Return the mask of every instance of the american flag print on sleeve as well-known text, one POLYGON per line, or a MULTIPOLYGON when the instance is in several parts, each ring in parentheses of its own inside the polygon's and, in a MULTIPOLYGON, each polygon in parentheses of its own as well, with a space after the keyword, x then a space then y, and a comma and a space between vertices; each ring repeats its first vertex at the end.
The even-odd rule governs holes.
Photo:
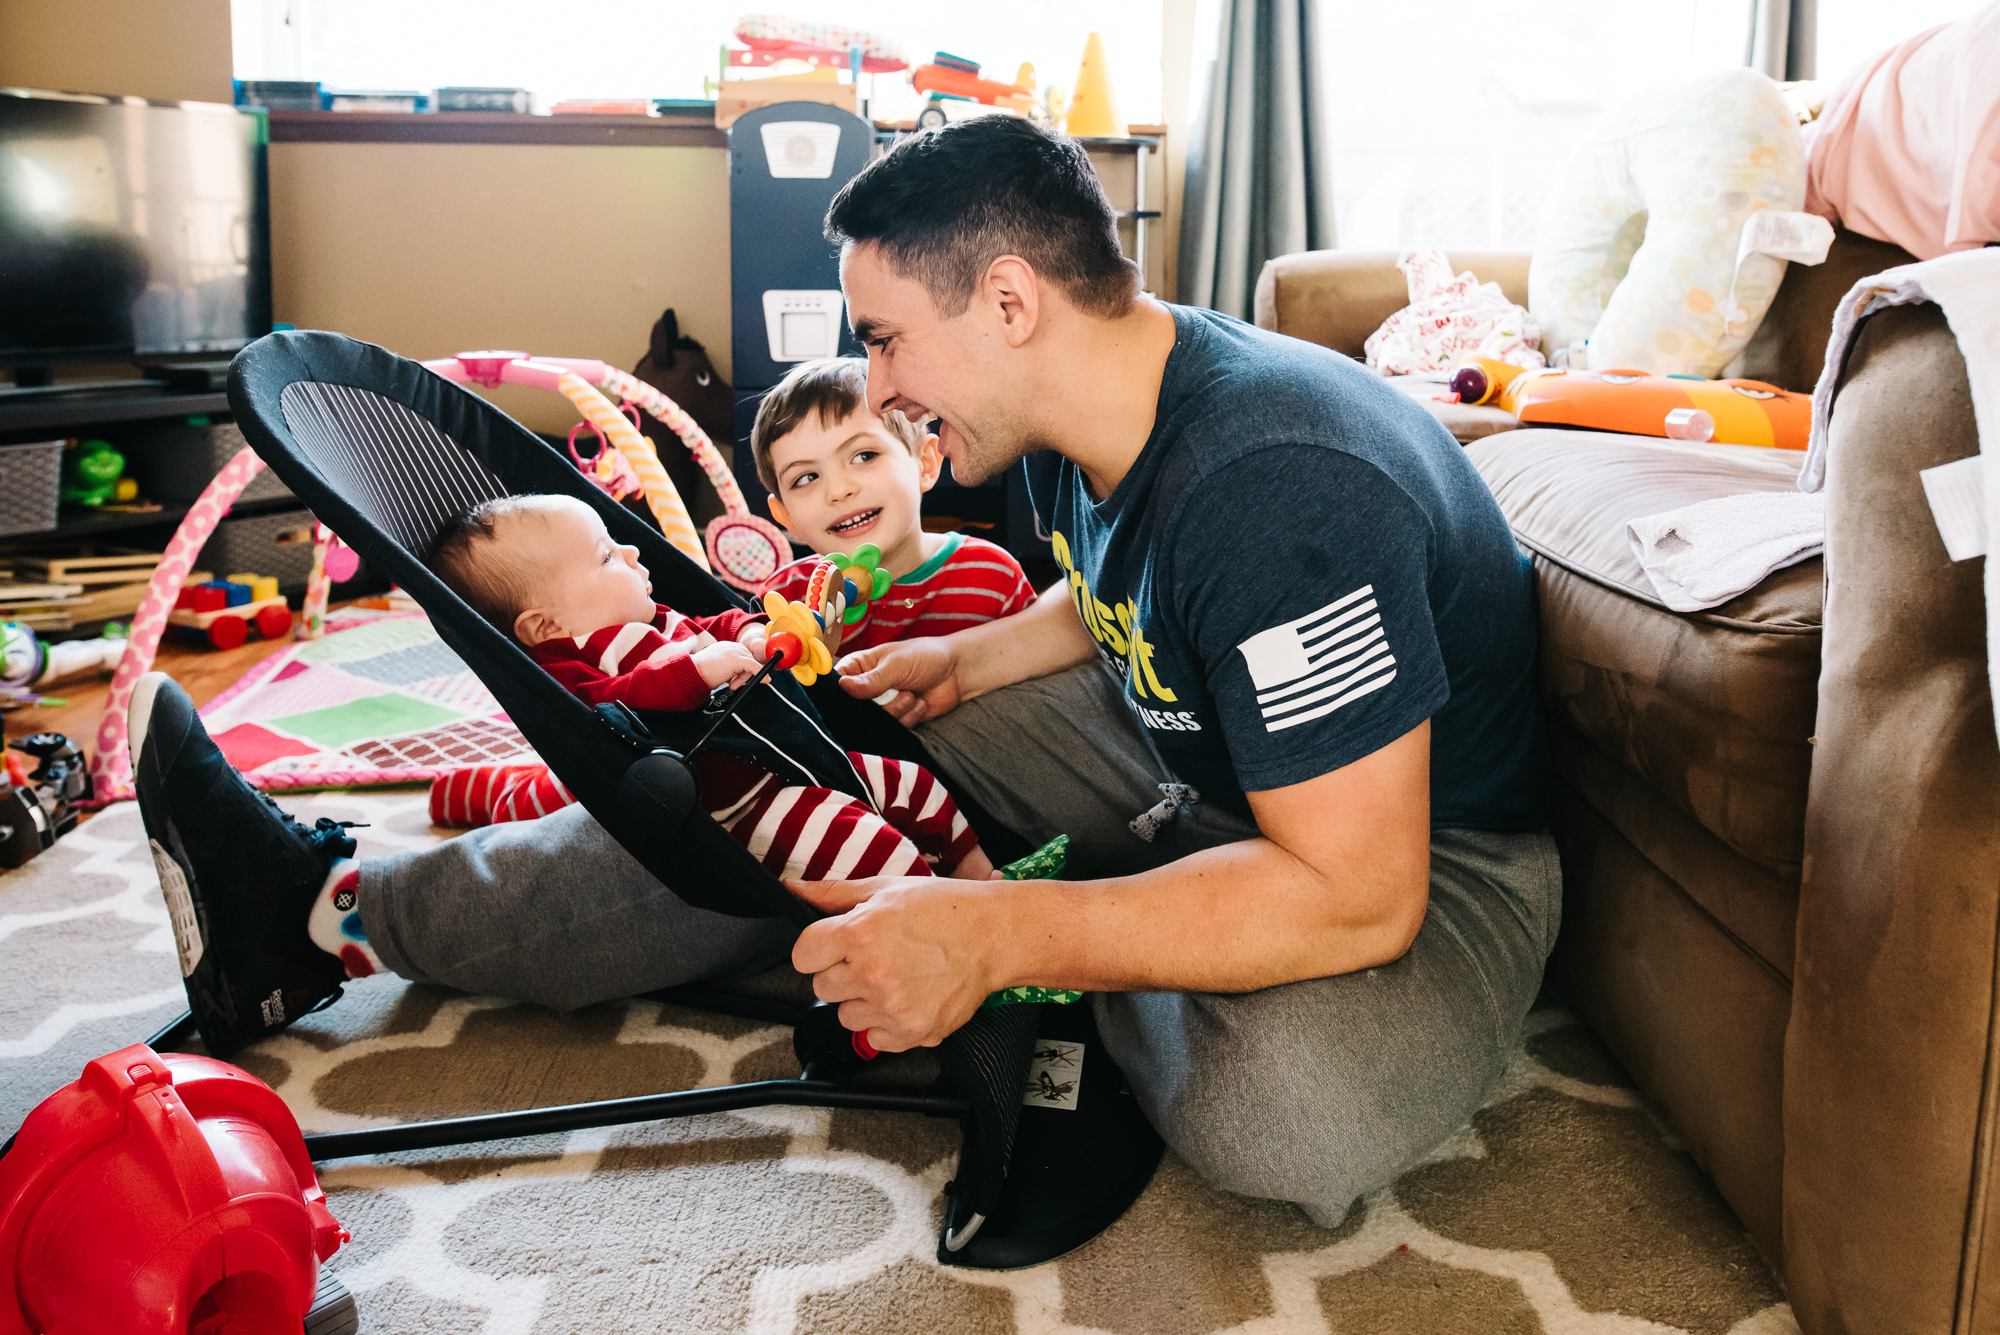
POLYGON ((1265 629, 1236 646, 1247 664, 1261 717, 1268 732, 1275 732, 1325 717, 1361 698, 1388 686, 1396 677, 1396 659, 1387 640, 1373 584, 1365 585, 1302 617, 1265 629))

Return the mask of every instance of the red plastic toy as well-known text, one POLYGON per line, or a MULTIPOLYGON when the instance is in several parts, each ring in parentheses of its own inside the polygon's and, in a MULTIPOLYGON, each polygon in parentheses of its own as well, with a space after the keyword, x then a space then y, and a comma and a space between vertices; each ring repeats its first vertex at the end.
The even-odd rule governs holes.
POLYGON ((349 1237, 329 1212, 295 1120, 275 1092, 247 1072, 208 1057, 156 1053, 139 1043, 88 1063, 80 1079, 55 1092, 32 1112, 0 1162, 0 1335, 176 1335, 225 1330, 234 1335, 297 1335, 313 1303, 320 1265, 349 1237))

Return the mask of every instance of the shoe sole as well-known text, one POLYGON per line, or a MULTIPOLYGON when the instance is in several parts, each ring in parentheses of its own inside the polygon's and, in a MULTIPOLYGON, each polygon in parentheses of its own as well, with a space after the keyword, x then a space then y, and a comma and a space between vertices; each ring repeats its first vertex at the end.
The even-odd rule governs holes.
POLYGON ((173 679, 163 672, 147 672, 136 683, 128 704, 127 717, 128 751, 132 782, 136 785, 143 749, 147 739, 151 715, 160 685, 173 679))
MULTIPOLYGON (((168 911, 184 981, 192 990, 195 985, 194 975, 209 951, 190 892, 194 880, 149 829, 148 840, 168 911)), ((128 704, 127 719, 128 750, 131 768, 130 780, 136 793, 140 783, 142 759, 150 736, 151 717, 161 686, 173 680, 163 672, 147 672, 136 683, 128 704)), ((191 1005, 197 1000, 190 994, 191 1005)))
MULTIPOLYGON (((341 995, 339 984, 299 984, 293 977, 298 966, 273 956, 259 943, 240 939, 221 947, 203 927, 209 904, 197 875, 158 837, 148 823, 148 840, 167 906, 192 1013, 212 1055, 227 1056, 341 995), (217 952, 220 948, 230 957, 226 966, 217 952)), ((128 708, 128 744, 135 790, 144 791, 141 766, 150 741, 151 717, 163 686, 173 682, 167 673, 146 673, 135 686, 128 708)), ((172 826, 170 810, 159 812, 163 833, 172 826)))

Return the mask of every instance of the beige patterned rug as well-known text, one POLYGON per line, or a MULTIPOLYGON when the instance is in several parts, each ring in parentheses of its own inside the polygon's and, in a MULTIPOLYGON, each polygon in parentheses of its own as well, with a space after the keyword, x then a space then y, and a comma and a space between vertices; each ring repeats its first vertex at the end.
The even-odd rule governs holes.
MULTIPOLYGON (((957 1152, 956 1127, 907 1115, 773 1109, 331 1164, 323 1176, 334 1212, 355 1237, 331 1264, 359 1298, 363 1332, 456 1335, 658 1332, 963 1332, 1031 1335, 1362 1332, 1371 1335, 1787 1334, 1798 1330, 1773 1278, 1734 1218, 1591 1037, 1558 1007, 1538 1009, 1505 1086, 1460 1137, 1327 1231, 1288 1206, 1208 1189, 1170 1154, 1134 1209, 1102 1236, 1054 1264, 1003 1274, 941 1268, 933 1261, 942 1195, 957 1152)), ((568 1015, 381 978, 352 985, 346 1000, 243 1054, 239 1062, 278 1088, 308 1131, 796 1075, 785 1030, 634 1000, 568 1015)), ((135 807, 112 807, 25 868, 0 878, 0 1134, 93 1057, 145 1037, 183 1006, 171 938, 135 807)), ((421 791, 285 798, 296 815, 359 820, 363 855, 433 842, 421 791)))

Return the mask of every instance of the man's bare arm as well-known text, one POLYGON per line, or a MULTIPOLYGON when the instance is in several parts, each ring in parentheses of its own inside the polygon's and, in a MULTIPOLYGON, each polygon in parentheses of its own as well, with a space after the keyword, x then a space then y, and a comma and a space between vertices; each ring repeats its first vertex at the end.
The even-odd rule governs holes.
POLYGON ((1015 984, 1125 991, 1246 991, 1383 964, 1404 953, 1424 920, 1429 878, 1429 722, 1343 769, 1300 784, 1249 795, 1263 837, 1212 849, 1140 875, 1088 882, 971 882, 921 879, 813 884, 795 888, 818 906, 844 915, 808 927, 794 951, 794 964, 815 976, 817 995, 842 1004, 842 1021, 885 1051, 934 1043, 966 1020, 988 992, 1015 984))
POLYGON ((961 702, 1012 683, 1046 675, 1092 660, 1096 647, 1070 599, 1066 585, 1056 583, 1023 612, 946 636, 895 642, 848 655, 837 663, 844 690, 857 697, 875 698, 895 689, 896 698, 884 700, 884 707, 908 727, 943 714, 961 702))

